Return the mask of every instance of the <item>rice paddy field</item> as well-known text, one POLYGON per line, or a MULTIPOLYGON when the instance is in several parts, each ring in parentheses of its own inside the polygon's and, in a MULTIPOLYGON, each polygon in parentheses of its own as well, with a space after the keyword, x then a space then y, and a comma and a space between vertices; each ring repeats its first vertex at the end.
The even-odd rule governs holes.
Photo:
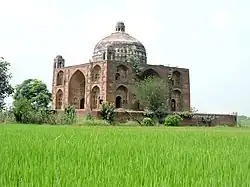
POLYGON ((128 187, 153 186, 157 187, 190 186, 204 187, 208 186, 229 187, 234 186, 241 187, 250 186, 250 129, 246 128, 228 128, 224 127, 216 128, 194 128, 189 127, 175 128, 153 127, 91 127, 69 126, 19 125, 0 125, 0 186, 7 187, 23 186, 24 187, 53 187, 57 186, 74 187, 128 187))

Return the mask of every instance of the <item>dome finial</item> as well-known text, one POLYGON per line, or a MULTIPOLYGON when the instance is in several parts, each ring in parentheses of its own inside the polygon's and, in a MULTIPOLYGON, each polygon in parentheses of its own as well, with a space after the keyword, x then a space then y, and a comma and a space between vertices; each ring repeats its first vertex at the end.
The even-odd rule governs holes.
POLYGON ((125 24, 122 22, 120 21, 116 23, 116 28, 115 26, 116 32, 125 32, 125 24))

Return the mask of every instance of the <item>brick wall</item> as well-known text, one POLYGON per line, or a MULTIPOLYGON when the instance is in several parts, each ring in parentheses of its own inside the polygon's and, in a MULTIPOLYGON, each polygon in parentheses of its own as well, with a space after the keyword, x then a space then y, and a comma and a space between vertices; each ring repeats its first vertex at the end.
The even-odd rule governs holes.
MULTIPOLYGON (((237 119, 236 121, 237 116, 236 115, 218 114, 208 114, 199 113, 195 114, 195 117, 200 117, 215 116, 215 118, 212 122, 212 126, 218 125, 222 125, 235 126, 237 125, 237 119)), ((129 114, 124 111, 116 111, 115 114, 115 119, 120 122, 125 122, 129 120, 133 120, 136 119, 141 121, 144 117, 143 115, 143 111, 130 111, 129 114)), ((97 111, 78 110, 77 111, 77 115, 80 116, 84 116, 88 114, 89 112, 93 117, 97 118, 100 118, 100 111, 96 110, 97 111)), ((197 120, 195 119, 185 119, 180 122, 181 127, 182 126, 184 126, 193 125, 191 126, 197 125, 197 120)))

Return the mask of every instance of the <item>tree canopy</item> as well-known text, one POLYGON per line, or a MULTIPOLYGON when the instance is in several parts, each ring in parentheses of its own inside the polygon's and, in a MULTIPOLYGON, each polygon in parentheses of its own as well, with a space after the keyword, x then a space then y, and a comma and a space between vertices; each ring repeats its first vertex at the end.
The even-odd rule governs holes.
POLYGON ((30 102, 35 108, 40 109, 48 108, 48 106, 51 101, 51 94, 48 90, 46 84, 41 81, 42 80, 34 79, 27 79, 21 84, 16 86, 14 95, 14 99, 15 101, 24 99, 30 101, 30 102))
POLYGON ((2 110, 4 108, 5 104, 4 99, 11 95, 12 94, 14 90, 10 83, 11 77, 12 79, 12 75, 9 71, 10 63, 3 59, 5 58, 1 57, 0 58, 0 110, 2 110))
POLYGON ((164 80, 157 77, 154 77, 150 76, 136 83, 133 87, 132 91, 136 101, 137 101, 145 107, 145 109, 149 110, 155 113, 160 110, 167 110, 168 107, 167 102, 169 90, 167 84, 164 80))
POLYGON ((133 73, 137 76, 139 77, 141 72, 140 65, 141 65, 140 61, 138 57, 134 55, 128 55, 126 59, 126 61, 130 63, 132 67, 133 73))

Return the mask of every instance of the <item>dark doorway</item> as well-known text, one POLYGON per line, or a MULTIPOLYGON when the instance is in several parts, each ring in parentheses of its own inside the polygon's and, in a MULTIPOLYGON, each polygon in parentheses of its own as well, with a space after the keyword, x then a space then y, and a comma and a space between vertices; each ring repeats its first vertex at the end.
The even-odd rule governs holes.
POLYGON ((140 103, 137 101, 135 101, 135 110, 140 110, 140 103))
POLYGON ((84 109, 84 101, 85 101, 83 97, 80 101, 80 109, 84 109))
POLYGON ((116 98, 116 108, 121 108, 121 98, 122 97, 118 96, 116 98))
POLYGON ((176 111, 176 102, 173 98, 171 101, 171 111, 176 111))

